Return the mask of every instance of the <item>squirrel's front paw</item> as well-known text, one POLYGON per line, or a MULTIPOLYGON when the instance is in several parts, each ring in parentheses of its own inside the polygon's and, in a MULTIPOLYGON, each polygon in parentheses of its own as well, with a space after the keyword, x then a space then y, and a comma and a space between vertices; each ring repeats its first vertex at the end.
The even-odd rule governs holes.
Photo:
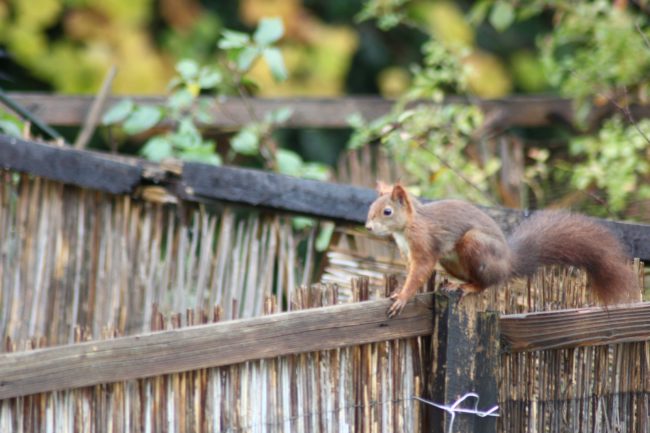
POLYGON ((450 293, 462 290, 461 285, 461 284, 454 282, 450 281, 446 279, 440 284, 439 289, 440 291, 450 293))
POLYGON ((393 299, 393 303, 388 310, 387 314, 389 318, 395 317, 395 316, 399 315, 406 305, 410 297, 404 295, 402 291, 399 292, 395 292, 389 296, 392 301, 393 299))

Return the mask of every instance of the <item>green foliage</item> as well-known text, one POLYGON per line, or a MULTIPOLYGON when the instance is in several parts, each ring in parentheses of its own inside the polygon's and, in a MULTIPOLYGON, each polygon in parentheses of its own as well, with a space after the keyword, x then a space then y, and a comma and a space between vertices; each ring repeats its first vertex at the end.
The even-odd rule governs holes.
POLYGON ((227 51, 229 59, 236 65, 236 71, 242 74, 248 72, 258 59, 263 58, 269 67, 274 78, 279 81, 285 80, 288 76, 282 55, 279 49, 271 46, 281 39, 284 33, 283 21, 279 18, 262 18, 252 38, 247 34, 235 31, 229 30, 224 31, 222 39, 218 43, 219 48, 227 51))
MULTIPOLYGON (((579 119, 585 119, 592 104, 613 101, 625 110, 627 103, 647 100, 646 91, 650 74, 650 46, 646 19, 633 7, 603 0, 570 2, 551 0, 536 0, 514 3, 503 0, 483 0, 474 4, 466 17, 475 27, 486 23, 499 32, 508 30, 518 21, 527 20, 543 13, 554 15, 552 31, 538 37, 539 56, 528 50, 513 55, 510 64, 526 88, 545 89, 549 82, 561 94, 576 99, 579 119)), ((413 68, 412 84, 391 114, 367 124, 360 116, 353 116, 348 120, 354 131, 348 146, 356 148, 371 142, 380 142, 403 167, 407 175, 405 182, 415 184, 420 194, 436 197, 460 195, 481 202, 489 197, 501 163, 478 139, 482 118, 478 108, 470 106, 427 106, 413 105, 416 99, 429 99, 439 103, 446 95, 467 93, 468 83, 467 67, 472 66, 467 48, 461 49, 433 34, 423 48, 423 63, 413 68)), ((566 197, 566 202, 578 206, 581 197, 586 202, 598 197, 597 214, 624 216, 632 203, 650 199, 649 174, 650 138, 650 120, 627 125, 620 119, 609 120, 595 135, 561 136, 569 145, 569 155, 529 146, 523 180, 539 203, 543 205, 548 190, 573 188, 566 197)), ((366 3, 360 19, 376 18, 380 27, 387 28, 402 24, 412 25, 408 11, 419 2, 374 0, 366 3)))
POLYGON ((122 125, 125 132, 130 135, 135 135, 153 128, 162 119, 162 111, 157 107, 146 105, 134 105, 134 108, 131 113, 127 116, 122 125))
POLYGON ((433 39, 423 45, 423 65, 416 65, 412 68, 413 76, 412 85, 406 94, 406 99, 411 100, 429 98, 436 102, 441 102, 446 94, 465 93, 467 84, 466 70, 461 63, 461 58, 467 53, 466 49, 461 47, 453 48, 447 46, 433 39))
POLYGON ((264 18, 260 20, 259 25, 255 32, 254 31, 253 39, 259 47, 266 47, 278 41, 283 36, 284 32, 283 21, 279 18, 264 18))
POLYGON ((172 92, 169 96, 164 106, 137 104, 131 99, 124 99, 109 109, 102 118, 102 123, 107 126, 119 124, 126 135, 135 135, 147 132, 158 125, 164 120, 175 126, 169 131, 151 136, 140 150, 142 156, 156 162, 172 157, 187 161, 198 161, 217 165, 221 163, 221 158, 215 151, 215 144, 210 140, 204 140, 197 125, 210 120, 212 104, 198 98, 201 91, 214 90, 222 83, 222 73, 216 68, 198 65, 194 60, 186 59, 180 61, 176 66, 177 76, 171 80, 169 87, 172 92))
POLYGON ((644 39, 645 19, 629 11, 615 8, 610 2, 598 1, 594 2, 579 2, 560 15, 553 33, 541 41, 542 57, 544 68, 551 83, 559 88, 563 95, 582 99, 599 94, 614 96, 619 88, 623 86, 632 87, 647 84, 650 71, 650 48, 644 39))
MULTIPOLYGON (((247 34, 226 29, 217 44, 223 51, 227 61, 220 69, 214 66, 203 66, 193 59, 183 59, 176 64, 177 75, 169 83, 170 94, 163 106, 137 104, 131 99, 123 99, 105 113, 102 120, 104 125, 119 125, 127 135, 148 133, 163 121, 173 126, 171 130, 151 135, 140 151, 143 156, 153 161, 160 161, 167 158, 176 158, 187 161, 198 161, 217 165, 222 163, 222 158, 216 151, 214 142, 203 137, 199 126, 210 122, 215 108, 215 101, 198 97, 203 94, 214 94, 217 98, 233 94, 246 97, 247 87, 254 84, 245 74, 258 58, 264 58, 276 79, 283 80, 287 76, 281 51, 272 45, 283 37, 284 30, 282 22, 279 18, 266 18, 261 20, 252 37, 247 34)), ((273 138, 273 131, 287 121, 293 113, 290 108, 281 108, 260 119, 251 111, 251 121, 241 129, 231 138, 227 161, 232 162, 237 156, 258 159, 267 167, 285 174, 323 180, 328 177, 329 171, 325 165, 305 162, 297 153, 284 149, 278 149, 273 138)))
POLYGON ((351 146, 378 140, 405 170, 409 177, 405 181, 416 187, 419 194, 428 197, 436 197, 461 196, 482 203, 489 202, 490 177, 497 171, 500 165, 496 157, 480 162, 469 159, 466 153, 474 132, 482 122, 482 114, 476 106, 446 105, 434 106, 426 104, 421 104, 406 110, 398 110, 368 125, 358 123, 360 119, 352 119, 358 127, 350 142, 351 146))
POLYGON ((122 100, 109 109, 107 112, 105 112, 102 118, 102 123, 105 125, 109 125, 123 122, 134 111, 135 105, 132 99, 128 98, 122 100))
POLYGON ((404 22, 407 18, 408 14, 406 7, 413 0, 374 0, 365 2, 362 10, 356 17, 358 21, 363 21, 373 19, 377 19, 377 24, 381 30, 389 30, 404 22))
POLYGON ((381 143, 406 171, 409 179, 402 179, 417 188, 417 192, 428 197, 461 196, 485 203, 489 194, 490 178, 501 166, 495 157, 478 162, 469 158, 466 153, 476 131, 482 122, 482 113, 477 106, 449 104, 441 105, 419 104, 406 109, 406 104, 426 98, 440 103, 447 93, 462 91, 466 86, 465 76, 457 52, 433 40, 423 46, 424 64, 414 68, 413 84, 402 100, 398 102, 391 113, 368 124, 357 114, 348 120, 354 131, 348 144, 353 149, 375 141, 381 143))
POLYGON ((21 137, 24 129, 25 125, 19 118, 10 113, 0 109, 0 133, 16 137, 21 137))
POLYGON ((495 2, 495 3, 491 10, 489 17, 490 22, 495 29, 499 31, 503 31, 509 27, 514 22, 515 16, 515 11, 512 2, 502 0, 495 2))
POLYGON ((600 214, 608 217, 613 213, 620 216, 630 202, 650 199, 650 188, 647 184, 650 167, 648 160, 650 153, 650 120, 644 120, 635 125, 625 125, 620 118, 614 118, 607 121, 597 135, 577 137, 570 142, 570 153, 583 161, 579 164, 569 166, 565 163, 560 166, 569 173, 572 185, 578 190, 587 191, 595 190, 606 197, 607 206, 602 208, 600 214))

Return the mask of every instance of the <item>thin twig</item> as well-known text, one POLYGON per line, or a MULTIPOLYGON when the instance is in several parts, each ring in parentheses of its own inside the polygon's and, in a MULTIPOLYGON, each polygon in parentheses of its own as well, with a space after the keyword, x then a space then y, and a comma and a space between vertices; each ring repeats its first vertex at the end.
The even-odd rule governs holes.
MULTIPOLYGON (((236 77, 235 87, 249 116, 254 123, 262 123, 250 101, 250 97, 246 93, 241 85, 241 80, 242 74, 232 68, 228 64, 224 62, 223 65, 228 70, 236 77)), ((261 139, 260 153, 265 161, 266 165, 268 169, 274 169, 276 164, 275 160, 276 146, 269 143, 270 139, 270 134, 264 134, 261 139)))
POLYGON ((635 22, 635 27, 643 39, 646 45, 650 50, 650 41, 647 36, 642 30, 639 25, 638 22, 635 22))
POLYGON ((461 172, 451 165, 451 163, 445 158, 436 153, 424 146, 423 138, 421 137, 417 140, 420 145, 420 147, 428 152, 432 155, 436 157, 441 163, 455 174, 459 178, 468 185, 474 189, 478 192, 487 200, 492 204, 496 204, 495 200, 486 193, 481 189, 461 172))
POLYGON ((622 86, 624 94, 625 106, 618 104, 614 99, 607 95, 598 95, 604 97, 608 99, 610 103, 623 113, 623 114, 637 131, 646 141, 650 145, 650 139, 638 125, 638 123, 634 117, 629 107, 627 86, 622 86))
POLYGON ((85 120, 82 128, 74 143, 74 147, 78 149, 84 149, 90 140, 95 130, 105 104, 108 95, 117 72, 117 68, 114 64, 106 74, 101 87, 97 95, 85 120))

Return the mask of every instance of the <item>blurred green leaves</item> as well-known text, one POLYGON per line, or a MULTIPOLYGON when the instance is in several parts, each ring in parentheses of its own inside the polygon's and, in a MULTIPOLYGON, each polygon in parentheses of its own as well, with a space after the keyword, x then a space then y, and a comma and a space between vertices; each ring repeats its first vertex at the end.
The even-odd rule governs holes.
POLYGON ((147 105, 136 105, 124 120, 122 125, 124 132, 130 135, 135 135, 141 133, 150 129, 157 125, 162 118, 162 110, 158 107, 147 105))
POLYGON ((19 118, 8 112, 0 110, 0 133, 8 135, 15 137, 21 137, 25 124, 19 118))
POLYGON ((498 0, 494 5, 491 10, 489 17, 490 22, 495 29, 499 31, 503 31, 509 27, 514 22, 515 18, 515 11, 512 2, 502 0, 498 0))
POLYGON ((208 66, 201 66, 193 59, 185 59, 177 62, 176 69, 178 75, 171 80, 168 87, 172 91, 164 105, 158 106, 147 104, 138 104, 129 98, 122 100, 109 109, 102 117, 102 123, 106 126, 119 125, 124 133, 128 135, 146 134, 151 135, 140 150, 140 154, 151 161, 159 162, 167 158, 176 158, 187 161, 198 161, 216 165, 221 164, 221 158, 216 152, 215 143, 204 139, 197 124, 210 122, 212 115, 212 104, 197 99, 201 91, 216 89, 222 82, 222 74, 218 69, 208 66), (156 134, 153 129, 164 121, 167 125, 166 128, 173 127, 156 134))
POLYGON ((253 39, 258 46, 265 47, 277 42, 284 34, 284 27, 281 18, 262 18, 259 23, 258 27, 254 33, 253 39))
POLYGON ((131 98, 127 98, 122 100, 113 106, 106 112, 104 114, 102 118, 102 123, 105 125, 109 125, 116 124, 122 122, 134 111, 135 105, 131 98))
MULTIPOLYGON (((103 125, 120 125, 123 132, 128 135, 148 134, 148 138, 140 152, 145 158, 158 162, 170 157, 188 161, 198 161, 217 165, 223 162, 221 156, 216 153, 216 143, 204 138, 199 126, 210 122, 216 107, 215 100, 198 97, 203 94, 213 94, 218 97, 234 93, 246 98, 247 88, 255 84, 245 75, 254 62, 261 58, 267 63, 274 77, 278 80, 286 79, 287 73, 281 51, 273 45, 283 37, 284 27, 280 18, 263 18, 260 22, 252 37, 247 34, 226 29, 217 44, 224 51, 229 62, 219 67, 203 65, 192 59, 183 59, 176 64, 177 75, 170 82, 168 86, 170 93, 163 107, 136 103, 131 99, 124 99, 109 109, 103 116, 103 125), (160 125, 161 133, 152 129, 160 125)), ((232 162, 239 157, 257 160, 266 167, 287 175, 324 180, 330 175, 326 165, 304 161, 298 154, 288 149, 278 148, 273 137, 273 131, 288 121, 294 112, 285 106, 269 113, 261 120, 251 111, 251 121, 230 138, 226 161, 232 162)))
POLYGON ((257 28, 253 34, 252 38, 247 34, 235 31, 229 30, 224 31, 222 37, 218 43, 219 48, 228 51, 229 58, 236 64, 238 72, 244 73, 250 70, 253 65, 258 59, 263 58, 267 64, 274 78, 279 81, 285 80, 288 76, 283 57, 281 51, 272 45, 281 39, 284 34, 284 26, 281 18, 264 18, 260 20, 257 28))

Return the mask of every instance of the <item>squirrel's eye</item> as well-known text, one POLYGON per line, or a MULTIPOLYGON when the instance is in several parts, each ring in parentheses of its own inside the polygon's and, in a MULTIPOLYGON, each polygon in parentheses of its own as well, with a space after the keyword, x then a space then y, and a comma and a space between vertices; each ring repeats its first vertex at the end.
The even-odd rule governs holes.
POLYGON ((393 210, 391 209, 393 208, 387 207, 383 210, 383 214, 386 216, 388 216, 392 215, 393 210))

